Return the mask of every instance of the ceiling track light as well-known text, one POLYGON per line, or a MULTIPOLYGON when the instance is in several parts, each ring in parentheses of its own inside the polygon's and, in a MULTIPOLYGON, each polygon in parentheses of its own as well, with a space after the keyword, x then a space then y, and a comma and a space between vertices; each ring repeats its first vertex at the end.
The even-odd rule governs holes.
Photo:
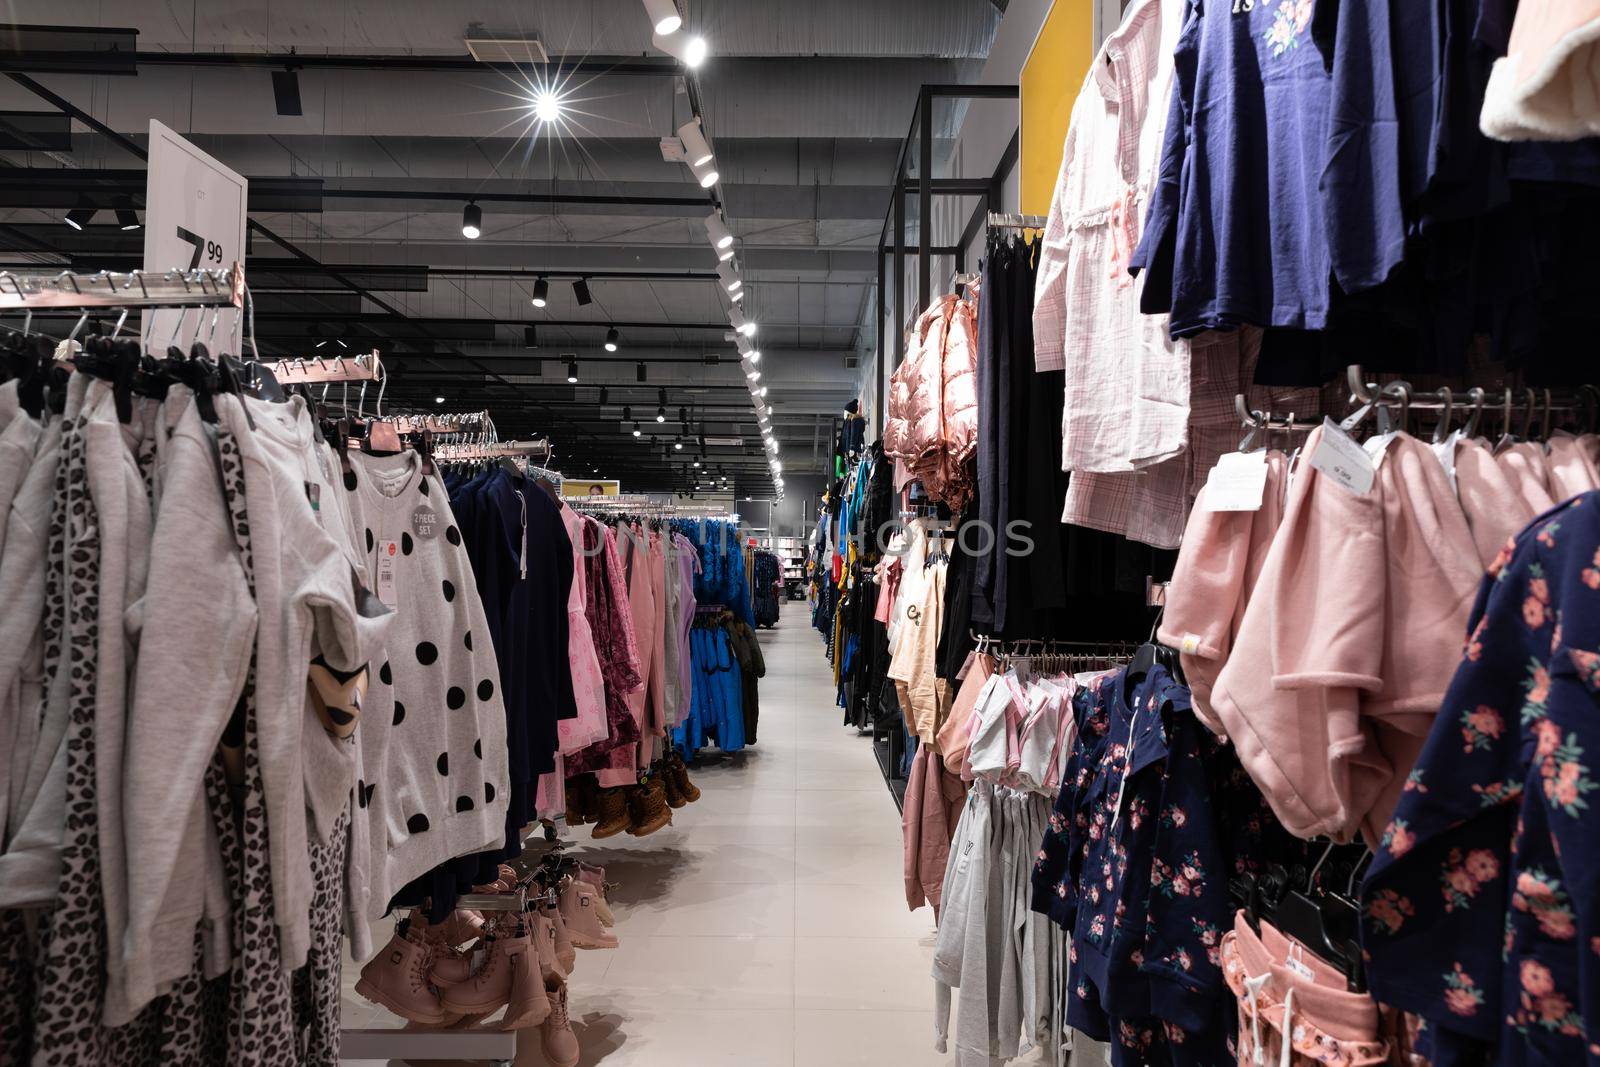
POLYGON ((692 118, 677 130, 678 136, 684 147, 687 159, 692 167, 709 163, 713 158, 713 152, 704 134, 701 119, 697 116, 692 118))
POLYGON ((719 179, 719 173, 711 162, 698 165, 691 165, 691 169, 701 188, 709 189, 715 185, 719 179))
POLYGON ((636 382, 643 383, 647 381, 647 366, 645 362, 639 361, 636 365, 636 382))
POLYGON ((718 211, 705 217, 704 224, 709 239, 720 260, 725 261, 732 259, 734 254, 734 237, 718 211))
POLYGON ((482 208, 474 202, 469 202, 464 208, 461 232, 466 239, 476 239, 480 237, 482 230, 482 208))
POLYGON ((68 211, 63 220, 65 224, 74 229, 80 231, 84 230, 98 212, 96 208, 81 202, 78 206, 68 211))
POLYGON ((687 410, 685 406, 680 406, 678 414, 678 420, 683 426, 686 431, 687 429, 687 410))
POLYGON ((524 340, 525 348, 530 349, 537 349, 539 345, 536 326, 530 324, 524 327, 524 340))
POLYGON ((602 386, 599 391, 599 395, 598 402, 602 407, 608 404, 609 392, 608 387, 602 386))
POLYGON ((619 331, 614 327, 609 327, 605 337, 604 347, 607 352, 617 352, 619 345, 619 331))
POLYGON ((725 290, 730 293, 738 291, 743 285, 736 266, 731 260, 718 265, 717 274, 720 282, 725 290))
POLYGON ((632 431, 632 436, 636 438, 641 438, 642 434, 639 424, 635 421, 632 431))
POLYGON ((708 56, 710 48, 703 37, 689 33, 680 27, 677 31, 664 34, 659 32, 653 33, 652 42, 654 47, 678 60, 691 70, 699 68, 708 56))
POLYGON ((761 351, 758 349, 752 349, 748 354, 748 358, 752 364, 760 363, 761 358, 761 351))
POLYGON ((578 365, 576 360, 572 360, 567 363, 567 380, 569 384, 575 384, 579 381, 578 372, 578 365))
POLYGON ((575 300, 579 306, 586 306, 592 303, 592 297, 587 282, 587 278, 579 278, 572 283, 575 300))
POLYGON ((535 281, 531 302, 534 307, 543 308, 547 305, 549 285, 547 279, 542 276, 535 281))
POLYGON ((742 301, 745 296, 745 292, 741 289, 730 294, 730 300, 736 304, 742 301))
POLYGON ((290 65, 283 70, 271 72, 276 112, 279 116, 294 117, 303 115, 302 105, 297 68, 290 65))
POLYGON ((662 35, 672 34, 682 26, 682 19, 678 12, 675 0, 642 0, 655 34, 662 35))
POLYGON ((126 196, 119 196, 113 202, 113 208, 119 228, 124 231, 131 231, 141 229, 142 225, 133 207, 131 199, 126 196))
POLYGON ((622 419, 624 423, 632 421, 631 406, 629 405, 624 405, 622 413, 622 419))

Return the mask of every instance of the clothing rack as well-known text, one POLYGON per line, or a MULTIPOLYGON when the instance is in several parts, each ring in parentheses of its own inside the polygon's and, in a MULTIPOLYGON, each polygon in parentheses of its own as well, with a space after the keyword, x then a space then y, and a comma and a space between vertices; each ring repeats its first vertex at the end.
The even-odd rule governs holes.
POLYGON ((0 310, 67 309, 73 310, 159 308, 226 307, 243 308, 245 297, 244 269, 238 262, 229 269, 174 270, 161 273, 103 271, 86 275, 65 271, 52 275, 17 274, 9 271, 0 272, 0 310))
POLYGON ((371 421, 392 424, 398 433, 457 434, 477 430, 493 433, 493 421, 488 411, 445 414, 409 414, 375 416, 371 421))
POLYGON ((1041 230, 1046 227, 1048 220, 1045 216, 1010 213, 988 212, 986 218, 986 224, 989 229, 1036 229, 1041 230))
POLYGON ((491 442, 468 444, 442 444, 435 447, 432 454, 437 462, 466 462, 485 459, 538 457, 546 460, 550 459, 551 447, 547 438, 538 440, 491 442))
POLYGON ((297 357, 263 362, 262 366, 271 372, 280 385, 336 383, 374 381, 382 380, 385 375, 379 351, 373 351, 350 356, 338 355, 330 357, 315 356, 306 358, 297 357))
POLYGON ((1436 390, 1416 390, 1406 381, 1396 381, 1380 386, 1367 380, 1360 363, 1347 367, 1347 382, 1350 388, 1350 404, 1362 406, 1352 418, 1364 416, 1367 411, 1381 407, 1398 409, 1403 426, 1411 410, 1441 412, 1441 424, 1447 424, 1458 402, 1473 411, 1466 426, 1474 431, 1479 419, 1485 413, 1501 417, 1503 430, 1509 432, 1516 405, 1521 407, 1525 437, 1532 430, 1536 410, 1540 413, 1541 435, 1547 435, 1551 427, 1551 416, 1557 412, 1581 417, 1592 427, 1600 410, 1600 389, 1590 383, 1580 386, 1573 392, 1557 392, 1547 388, 1539 390, 1525 387, 1518 391, 1508 386, 1487 389, 1476 386, 1468 388, 1459 400, 1448 385, 1436 390), (1500 403, 1486 405, 1486 401, 1498 391, 1501 395, 1500 403))

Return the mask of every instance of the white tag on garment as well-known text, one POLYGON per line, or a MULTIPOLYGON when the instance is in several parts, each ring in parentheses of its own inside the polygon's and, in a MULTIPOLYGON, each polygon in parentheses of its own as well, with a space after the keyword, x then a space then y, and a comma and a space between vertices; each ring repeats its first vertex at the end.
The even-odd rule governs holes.
POLYGON ((1456 458, 1457 446, 1461 438, 1461 431, 1457 430, 1451 432, 1444 441, 1430 444, 1431 449, 1439 460, 1445 471, 1452 490, 1456 489, 1456 458))
POLYGON ((376 596, 387 606, 392 609, 397 606, 396 579, 396 569, 399 556, 399 542, 388 540, 379 543, 379 553, 376 571, 376 596))
POLYGON ((1185 632, 1182 637, 1179 648, 1180 653, 1186 655, 1196 655, 1199 651, 1202 639, 1200 635, 1190 632, 1185 632))
POLYGON ((1262 506, 1267 474, 1266 450, 1245 453, 1235 452, 1222 455, 1208 477, 1205 492, 1206 508, 1211 511, 1258 511, 1262 506))
POLYGON ((1388 447, 1396 435, 1394 431, 1373 436, 1363 443, 1362 447, 1371 459, 1374 469, 1381 466, 1388 447))
POLYGON ((1301 958, 1304 948, 1297 942, 1292 942, 1288 951, 1283 961, 1283 965, 1289 970, 1305 980, 1314 981, 1316 976, 1310 967, 1301 958))
POLYGON ((1375 469, 1372 459, 1365 450, 1331 419, 1325 418, 1319 443, 1309 458, 1310 465, 1347 490, 1358 495, 1366 494, 1373 485, 1375 469))

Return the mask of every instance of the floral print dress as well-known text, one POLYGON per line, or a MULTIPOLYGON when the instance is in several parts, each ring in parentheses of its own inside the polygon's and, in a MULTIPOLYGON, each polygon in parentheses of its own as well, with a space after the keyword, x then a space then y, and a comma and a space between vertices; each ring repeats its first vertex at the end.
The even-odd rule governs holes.
POLYGON ((1362 889, 1364 942, 1374 996, 1423 1018, 1435 1067, 1470 1064, 1509 1066, 1600 1064, 1600 795, 1595 796, 1600 743, 1600 495, 1591 491, 1546 513, 1510 542, 1491 566, 1473 609, 1464 656, 1362 889))

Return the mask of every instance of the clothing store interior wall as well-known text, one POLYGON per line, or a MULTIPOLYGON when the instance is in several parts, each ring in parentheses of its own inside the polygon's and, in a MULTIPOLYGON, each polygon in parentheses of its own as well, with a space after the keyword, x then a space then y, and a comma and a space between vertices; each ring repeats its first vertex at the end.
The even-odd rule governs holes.
POLYGON ((842 1065, 1600 1067, 1600 360, 1600 0, 257 0, 12 0, 0 38, 0 1067, 842 1065))

